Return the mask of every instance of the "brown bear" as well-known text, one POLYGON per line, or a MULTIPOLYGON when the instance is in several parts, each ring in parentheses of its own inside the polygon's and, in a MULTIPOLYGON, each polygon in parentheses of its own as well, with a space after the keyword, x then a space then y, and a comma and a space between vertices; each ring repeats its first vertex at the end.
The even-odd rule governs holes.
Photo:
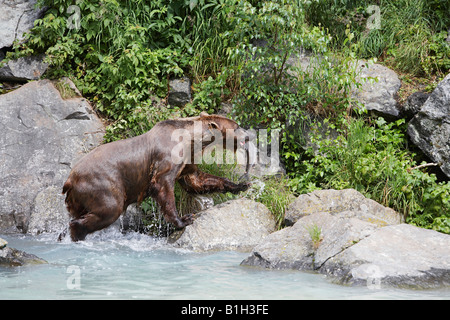
MULTIPOLYGON (((117 220, 130 204, 142 201, 150 195, 160 207, 166 221, 178 228, 182 228, 193 223, 193 215, 179 217, 177 213, 174 194, 174 186, 177 181, 188 193, 200 194, 214 192, 228 192, 237 193, 248 189, 250 183, 244 182, 236 184, 225 178, 212 175, 199 170, 195 161, 198 152, 203 153, 206 147, 223 142, 223 146, 236 152, 238 145, 244 146, 249 139, 249 132, 243 129, 234 121, 220 115, 212 115, 202 112, 200 116, 159 122, 147 133, 131 138, 101 145, 83 157, 72 169, 62 191, 66 196, 65 202, 72 219, 69 225, 70 234, 72 241, 84 240, 87 234, 107 227, 117 220)), ((58 239, 64 237, 64 231, 58 239)))

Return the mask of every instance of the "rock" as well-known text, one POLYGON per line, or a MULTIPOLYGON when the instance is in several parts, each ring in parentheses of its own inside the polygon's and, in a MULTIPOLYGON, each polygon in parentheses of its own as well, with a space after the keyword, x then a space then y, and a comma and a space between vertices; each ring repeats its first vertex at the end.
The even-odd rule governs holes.
POLYGON ((433 231, 405 224, 394 225, 383 227, 352 217, 346 217, 342 214, 334 215, 327 213, 315 213, 301 218, 292 226, 273 233, 265 238, 255 247, 250 255, 240 264, 246 266, 254 266, 272 269, 289 269, 318 272, 324 274, 338 284, 395 287, 406 287, 419 289, 426 288, 438 288, 450 285, 450 253, 448 249, 450 244, 450 236, 433 231), (319 236, 311 235, 312 227, 319 231, 319 236))
POLYGON ((0 233, 15 232, 27 232, 29 228, 33 233, 60 230, 68 217, 64 204, 64 198, 61 194, 62 186, 73 164, 83 155, 101 142, 103 135, 103 125, 86 100, 79 97, 63 100, 52 81, 42 80, 28 83, 16 90, 0 96, 0 170, 0 233))
POLYGON ((337 282, 342 284, 376 286, 404 287, 416 289, 430 289, 450 286, 450 236, 431 230, 423 229, 407 224, 399 224, 378 229, 369 236, 342 252, 328 259, 320 270, 320 272, 334 277, 337 282))
POLYGON ((36 80, 40 78, 48 68, 48 63, 43 62, 45 55, 36 55, 38 56, 23 57, 16 60, 11 60, 4 66, 0 70, 0 80, 5 81, 20 82, 24 82, 28 80, 36 80))
MULTIPOLYGON (((359 59, 356 64, 358 75, 356 80, 362 83, 362 87, 358 89, 354 89, 352 93, 353 98, 365 105, 366 109, 388 118, 397 118, 400 112, 395 98, 401 86, 401 82, 396 73, 392 70, 380 64, 369 64, 365 61, 359 59), (378 81, 374 81, 366 78, 376 78, 378 81), (367 80, 363 83, 363 79, 367 80)), ((316 55, 302 49, 298 55, 292 55, 286 62, 287 65, 295 69, 288 70, 289 75, 296 77, 298 69, 305 73, 313 74, 314 65, 321 63, 322 56, 316 55)), ((330 63, 335 63, 336 60, 330 63)))
POLYGON ((285 215, 285 225, 292 225, 301 218, 307 215, 319 212, 325 212, 333 215, 340 214, 347 217, 352 216, 365 221, 373 223, 379 226, 383 226, 393 224, 397 224, 403 222, 403 217, 395 211, 379 204, 375 201, 367 198, 357 191, 353 189, 337 190, 330 189, 328 190, 317 190, 310 193, 301 195, 287 207, 285 215))
POLYGON ((400 112, 395 98, 401 86, 401 82, 396 73, 392 70, 380 64, 374 64, 367 66, 365 61, 358 61, 357 69, 358 67, 360 69, 360 73, 357 79, 366 79, 370 77, 379 79, 375 82, 368 80, 364 83, 360 89, 353 92, 353 97, 363 104, 368 111, 372 111, 385 117, 392 118, 397 118, 400 112))
POLYGON ((0 48, 12 46, 14 41, 17 40, 22 41, 24 38, 23 34, 31 29, 34 25, 34 20, 42 18, 47 8, 35 9, 35 6, 38 0, 0 0, 0 48))
POLYGON ((412 119, 420 110, 420 109, 426 101, 430 95, 430 94, 422 92, 419 91, 412 94, 408 97, 402 108, 402 117, 406 118, 408 121, 412 119))
POLYGON ((32 254, 27 253, 17 249, 8 247, 4 247, 6 248, 0 249, 0 267, 9 267, 38 264, 46 264, 46 261, 32 254))
POLYGON ((274 217, 271 213, 263 204, 247 199, 237 199, 228 201, 203 211, 196 215, 194 223, 183 230, 178 231, 171 235, 169 242, 176 246, 200 252, 207 251, 228 250, 249 251, 265 237, 275 230, 276 225, 274 217))
POLYGON ((301 219, 291 227, 287 227, 268 236, 254 248, 251 255, 240 264, 245 265, 258 266, 273 269, 318 270, 326 260, 342 251, 367 236, 377 228, 376 225, 353 218, 345 219, 333 216, 328 213, 315 213, 301 219), (320 238, 316 240, 311 236, 309 230, 314 227, 318 228, 320 234, 320 238))
POLYGON ((38 234, 42 232, 49 232, 53 233, 60 232, 68 225, 70 218, 65 208, 65 196, 61 194, 61 186, 51 185, 39 191, 34 200, 34 205, 31 211, 31 215, 28 223, 27 232, 33 234, 38 234))
POLYGON ((450 74, 448 74, 438 85, 426 101, 420 110, 409 123, 407 131, 413 143, 419 147, 432 161, 438 163, 445 176, 450 177, 450 74))
POLYGON ((119 229, 123 232, 131 231, 142 232, 144 231, 144 226, 143 217, 145 213, 140 206, 136 203, 129 205, 125 211, 119 218, 115 223, 119 223, 119 229))
POLYGON ((183 106, 188 103, 191 99, 191 82, 189 78, 185 77, 180 79, 174 79, 169 81, 169 85, 168 104, 175 106, 183 106))

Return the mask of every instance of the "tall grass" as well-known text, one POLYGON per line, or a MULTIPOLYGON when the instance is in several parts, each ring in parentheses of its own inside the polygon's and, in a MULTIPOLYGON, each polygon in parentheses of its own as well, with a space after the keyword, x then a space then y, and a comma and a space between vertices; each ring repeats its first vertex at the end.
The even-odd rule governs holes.
POLYGON ((334 45, 339 48, 345 37, 344 33, 346 26, 350 26, 359 43, 359 55, 363 58, 377 57, 385 59, 396 68, 414 75, 422 75, 437 72, 445 73, 449 70, 450 54, 445 45, 445 37, 439 36, 442 31, 446 33, 450 24, 450 1, 442 0, 380 0, 375 2, 367 0, 360 1, 352 0, 322 0, 317 2, 313 1, 307 8, 307 20, 314 25, 320 24, 326 27, 334 37, 334 45), (380 7, 380 15, 381 29, 367 29, 367 20, 371 14, 365 10, 374 3, 380 7))
MULTIPOLYGON (((190 71, 195 82, 200 83, 210 77, 215 78, 229 66, 235 66, 240 64, 239 57, 231 54, 231 48, 235 47, 236 43, 236 38, 233 32, 235 28, 235 24, 234 15, 238 9, 239 4, 237 0, 212 0, 210 1, 202 1, 190 11, 183 22, 182 30, 185 30, 185 35, 188 39, 189 45, 188 51, 192 56, 190 63, 190 71)), ((227 81, 232 88, 234 83, 239 80, 237 75, 230 73, 227 81)))

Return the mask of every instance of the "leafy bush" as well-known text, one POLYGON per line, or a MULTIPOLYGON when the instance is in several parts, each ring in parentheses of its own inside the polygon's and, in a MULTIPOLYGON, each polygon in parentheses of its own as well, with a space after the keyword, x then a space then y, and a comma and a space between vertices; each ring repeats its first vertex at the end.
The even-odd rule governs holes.
POLYGON ((275 4, 269 1, 262 4, 259 10, 250 5, 246 8, 247 13, 240 23, 240 27, 248 34, 264 37, 259 43, 253 39, 253 44, 248 44, 236 50, 236 54, 241 54, 246 62, 242 70, 241 88, 234 100, 233 116, 242 124, 256 128, 265 127, 269 130, 281 130, 281 147, 280 154, 288 172, 296 172, 299 168, 299 161, 304 153, 303 146, 299 141, 303 133, 289 129, 296 126, 311 114, 334 119, 343 112, 349 112, 357 105, 351 94, 353 90, 361 86, 357 79, 357 71, 355 59, 354 35, 347 29, 343 49, 337 54, 329 50, 330 38, 324 29, 316 27, 309 30, 298 16, 302 14, 302 6, 296 7, 297 1, 286 1, 275 4), (307 68, 296 66, 297 59, 302 53, 298 48, 308 48, 314 53, 307 68), (269 24, 274 31, 270 36, 266 29, 269 24), (297 12, 297 15, 288 15, 292 11, 297 12))
POLYGON ((292 174, 293 178, 290 182, 295 190, 300 193, 308 192, 320 188, 331 188, 338 189, 353 188, 370 198, 403 214, 408 222, 424 227, 432 228, 441 232, 450 233, 450 182, 438 182, 435 174, 429 174, 418 169, 414 160, 414 155, 407 150, 406 141, 403 133, 406 129, 403 119, 393 123, 388 123, 380 117, 369 126, 363 119, 350 119, 347 130, 341 130, 341 134, 334 140, 327 140, 317 137, 316 143, 318 148, 315 152, 311 147, 308 152, 310 158, 302 161, 303 170, 292 174))
MULTIPOLYGON (((167 82, 169 77, 183 74, 183 69, 188 61, 181 54, 185 44, 179 30, 185 9, 183 2, 145 1, 132 1, 120 2, 109 0, 94 2, 85 1, 77 3, 81 18, 79 28, 71 29, 66 26, 71 17, 68 8, 74 2, 69 0, 49 1, 43 0, 38 3, 50 7, 43 19, 37 20, 28 41, 17 49, 21 55, 45 51, 52 67, 49 76, 54 77, 69 75, 83 94, 96 104, 97 110, 119 124, 111 132, 135 135, 149 129, 152 123, 142 123, 143 117, 137 113, 136 109, 149 110, 155 97, 164 98, 167 94, 167 82), (129 132, 120 132, 119 126, 126 126, 129 132)), ((112 139, 118 138, 106 135, 112 139)))
MULTIPOLYGON (((227 31, 230 27, 230 15, 236 1, 232 0, 206 1, 127 1, 121 2, 109 0, 77 2, 81 19, 79 28, 71 29, 66 26, 73 13, 67 10, 74 2, 70 0, 47 1, 40 0, 39 5, 46 5, 50 8, 43 19, 37 20, 27 42, 16 47, 16 56, 45 52, 52 67, 48 77, 70 76, 84 95, 96 104, 97 109, 114 122, 109 128, 106 137, 107 141, 140 134, 150 129, 155 122, 184 112, 176 108, 161 110, 159 103, 156 107, 154 101, 167 97, 168 78, 183 75, 186 70, 192 70, 194 78, 202 80, 205 75, 213 74, 214 79, 225 61, 216 57, 226 57, 227 46, 220 30, 227 31), (209 61, 214 61, 216 67, 210 67, 209 61), (215 37, 213 42, 211 35, 215 37)), ((210 108, 204 98, 198 96, 196 100, 198 108, 210 108)), ((187 114, 203 110, 188 110, 187 114)), ((208 90, 208 83, 201 85, 208 90)))

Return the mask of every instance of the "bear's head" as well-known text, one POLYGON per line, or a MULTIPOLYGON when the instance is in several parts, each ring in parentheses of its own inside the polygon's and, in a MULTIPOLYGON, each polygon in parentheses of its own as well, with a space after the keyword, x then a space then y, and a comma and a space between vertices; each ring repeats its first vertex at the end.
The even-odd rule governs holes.
POLYGON ((237 155, 238 164, 248 164, 250 158, 253 164, 256 157, 256 148, 253 142, 256 138, 256 134, 250 130, 246 130, 239 126, 235 121, 220 115, 210 114, 203 112, 198 116, 169 122, 173 128, 170 139, 176 143, 172 149, 173 161, 179 163, 191 163, 195 164, 216 162, 217 163, 222 163, 225 148, 235 153, 239 149, 244 149, 247 155, 237 155))
POLYGON ((235 121, 220 115, 210 115, 205 112, 201 112, 198 120, 202 122, 202 148, 217 146, 221 144, 223 148, 231 150, 235 152, 239 148, 247 150, 253 146, 253 142, 256 137, 255 133, 249 130, 246 130, 239 126, 235 121))

